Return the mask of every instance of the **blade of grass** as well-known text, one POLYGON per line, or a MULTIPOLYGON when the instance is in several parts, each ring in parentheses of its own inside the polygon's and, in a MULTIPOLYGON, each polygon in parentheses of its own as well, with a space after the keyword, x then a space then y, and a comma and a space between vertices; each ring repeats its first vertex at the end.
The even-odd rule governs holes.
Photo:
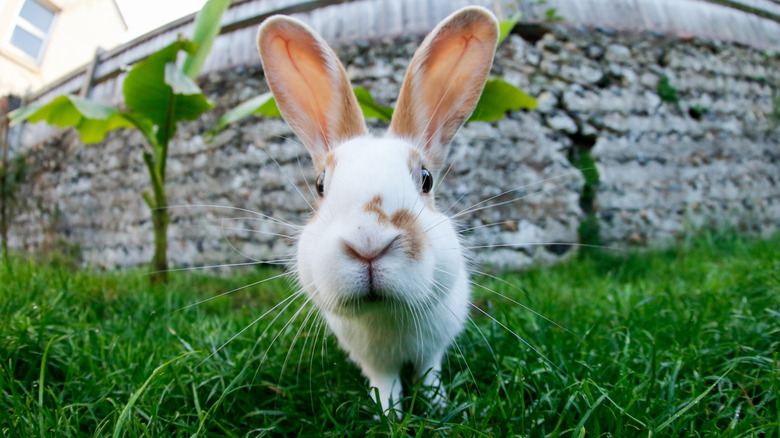
MULTIPOLYGON (((607 393, 602 393, 601 397, 600 397, 594 402, 591 405, 587 411, 583 416, 580 421, 574 429, 580 432, 580 436, 584 436, 585 429, 584 426, 588 419, 594 411, 607 397, 607 393)), ((583 382, 583 390, 587 397, 590 401, 591 395, 587 385, 588 381, 587 380, 583 382)))
POLYGON ((47 359, 48 353, 52 344, 62 336, 57 334, 50 339, 44 351, 40 367, 38 395, 38 403, 40 411, 39 414, 39 424, 40 434, 42 438, 45 436, 44 431, 44 417, 43 419, 44 412, 43 401, 45 377, 45 366, 47 359))
POLYGON ((736 365, 736 362, 709 387, 702 393, 678 411, 667 420, 659 426, 656 430, 661 430, 668 426, 678 418, 686 412, 696 405, 713 389, 733 370, 736 365))
POLYGON ((137 400, 154 378, 158 376, 168 365, 181 359, 191 354, 192 353, 186 353, 164 363, 156 368, 139 389, 133 394, 121 413, 114 430, 113 437, 118 438, 121 434, 122 429, 127 418, 134 405, 137 400))

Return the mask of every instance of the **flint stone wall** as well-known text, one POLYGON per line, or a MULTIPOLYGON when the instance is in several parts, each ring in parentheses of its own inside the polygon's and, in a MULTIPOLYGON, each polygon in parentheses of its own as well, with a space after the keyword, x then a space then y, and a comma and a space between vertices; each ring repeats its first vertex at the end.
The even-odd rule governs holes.
MULTIPOLYGON (((469 123, 460 130, 453 143, 447 175, 435 175, 438 207, 455 216, 476 261, 500 268, 520 268, 532 263, 559 261, 575 252, 579 225, 590 216, 600 223, 600 238, 606 245, 665 244, 692 226, 733 224, 751 232, 770 233, 780 225, 778 94, 780 62, 777 56, 739 45, 650 34, 629 34, 561 25, 546 28, 522 27, 499 48, 492 72, 539 98, 538 110, 513 112, 501 121, 469 123), (580 207, 584 178, 569 159, 591 153, 601 177, 593 203, 580 207), (680 98, 679 104, 663 102, 657 88, 659 77, 667 76, 680 98)), ((197 266, 266 260, 282 263, 289 261, 297 229, 311 214, 313 172, 307 155, 283 120, 253 118, 232 126, 208 142, 203 135, 225 111, 267 89, 259 64, 203 76, 199 83, 217 106, 195 122, 182 124, 169 150, 167 185, 173 220, 169 232, 169 257, 178 266, 197 266)), ((152 258, 151 216, 139 193, 149 188, 142 158, 143 138, 130 130, 110 134, 102 144, 84 147, 74 132, 65 132, 29 149, 29 185, 25 187, 26 208, 12 227, 12 246, 34 250, 60 240, 79 244, 86 263, 105 267, 141 265, 152 258)), ((410 38, 337 48, 353 83, 368 89, 380 105, 394 104, 407 64, 422 38, 410 38)), ((371 128, 381 133, 385 125, 371 121, 371 128)))

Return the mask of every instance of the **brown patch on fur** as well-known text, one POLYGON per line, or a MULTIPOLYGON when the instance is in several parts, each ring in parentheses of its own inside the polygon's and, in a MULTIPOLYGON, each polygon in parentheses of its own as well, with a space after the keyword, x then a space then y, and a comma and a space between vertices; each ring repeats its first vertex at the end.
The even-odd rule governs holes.
POLYGON ((415 149, 409 148, 408 167, 410 172, 414 172, 421 164, 422 160, 422 157, 419 152, 415 149))
MULTIPOLYGON (((340 96, 340 106, 338 109, 338 129, 334 136, 337 143, 341 143, 352 138, 368 134, 368 130, 365 123, 365 119, 343 65, 338 60, 338 58, 332 50, 330 50, 340 72, 339 77, 338 92, 340 96)), ((335 144, 330 146, 336 147, 335 144)))
POLYGON ((423 246, 425 234, 417 222, 416 217, 413 213, 406 209, 402 209, 395 212, 390 219, 391 223, 402 232, 402 236, 406 252, 409 257, 414 260, 419 260, 422 255, 423 246))
POLYGON ((335 154, 332 150, 326 155, 325 160, 325 166, 326 170, 332 171, 336 167, 337 161, 337 157, 336 159, 335 154))
POLYGON ((418 260, 422 257, 425 235, 422 229, 416 221, 416 216, 411 211, 404 209, 398 210, 389 218, 382 208, 382 196, 376 195, 371 201, 365 204, 363 208, 365 212, 376 214, 379 223, 385 225, 390 225, 390 224, 401 231, 401 241, 407 256, 413 260, 418 260))
POLYGON ((385 224, 389 222, 389 219, 385 212, 382 210, 382 206, 383 200, 381 195, 376 195, 369 203, 365 204, 363 209, 367 212, 376 214, 378 218, 378 222, 381 224, 385 224))

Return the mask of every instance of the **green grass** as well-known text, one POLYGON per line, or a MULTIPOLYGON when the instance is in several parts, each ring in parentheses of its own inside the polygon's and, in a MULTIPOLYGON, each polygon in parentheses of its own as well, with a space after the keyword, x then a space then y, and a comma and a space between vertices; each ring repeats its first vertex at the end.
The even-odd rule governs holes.
POLYGON ((565 330, 487 290, 476 288, 474 302, 497 320, 471 312, 479 330, 471 326, 448 357, 444 378, 452 403, 445 413, 429 409, 413 388, 404 405, 412 409, 399 420, 387 421, 368 397, 365 381, 313 316, 305 325, 308 306, 286 327, 301 301, 297 301, 263 334, 276 312, 247 329, 221 350, 216 349, 289 294, 290 288, 282 278, 178 311, 182 307, 278 273, 267 269, 223 278, 192 274, 174 274, 169 288, 150 288, 141 272, 114 274, 77 271, 15 259, 12 273, 0 272, 0 429, 4 436, 281 436, 288 435, 363 436, 371 434, 405 436, 778 436, 780 412, 780 235, 767 240, 746 240, 725 232, 692 239, 671 250, 642 254, 589 252, 565 265, 477 281, 532 308, 560 324, 565 330), (527 346, 501 325, 509 327, 533 347, 527 346))

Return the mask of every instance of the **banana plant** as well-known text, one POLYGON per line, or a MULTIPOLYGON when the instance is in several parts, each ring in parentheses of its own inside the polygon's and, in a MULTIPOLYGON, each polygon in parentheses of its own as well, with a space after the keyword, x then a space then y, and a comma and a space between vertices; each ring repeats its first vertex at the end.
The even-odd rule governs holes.
POLYGON ((195 81, 215 38, 219 34, 221 16, 230 4, 229 0, 208 0, 196 17, 192 39, 181 38, 147 57, 131 68, 123 83, 124 100, 126 108, 119 108, 71 95, 58 96, 46 105, 23 107, 11 115, 12 124, 25 120, 31 122, 43 121, 61 127, 75 127, 85 144, 101 142, 109 131, 122 128, 133 128, 138 130, 146 140, 148 147, 142 154, 148 171, 152 190, 141 194, 150 209, 154 236, 154 250, 151 279, 152 283, 166 283, 168 263, 167 256, 167 231, 170 220, 165 185, 167 160, 169 143, 176 133, 177 124, 182 121, 197 119, 199 115, 213 107, 195 81), (185 56, 181 67, 177 62, 178 54, 183 51, 185 56))

